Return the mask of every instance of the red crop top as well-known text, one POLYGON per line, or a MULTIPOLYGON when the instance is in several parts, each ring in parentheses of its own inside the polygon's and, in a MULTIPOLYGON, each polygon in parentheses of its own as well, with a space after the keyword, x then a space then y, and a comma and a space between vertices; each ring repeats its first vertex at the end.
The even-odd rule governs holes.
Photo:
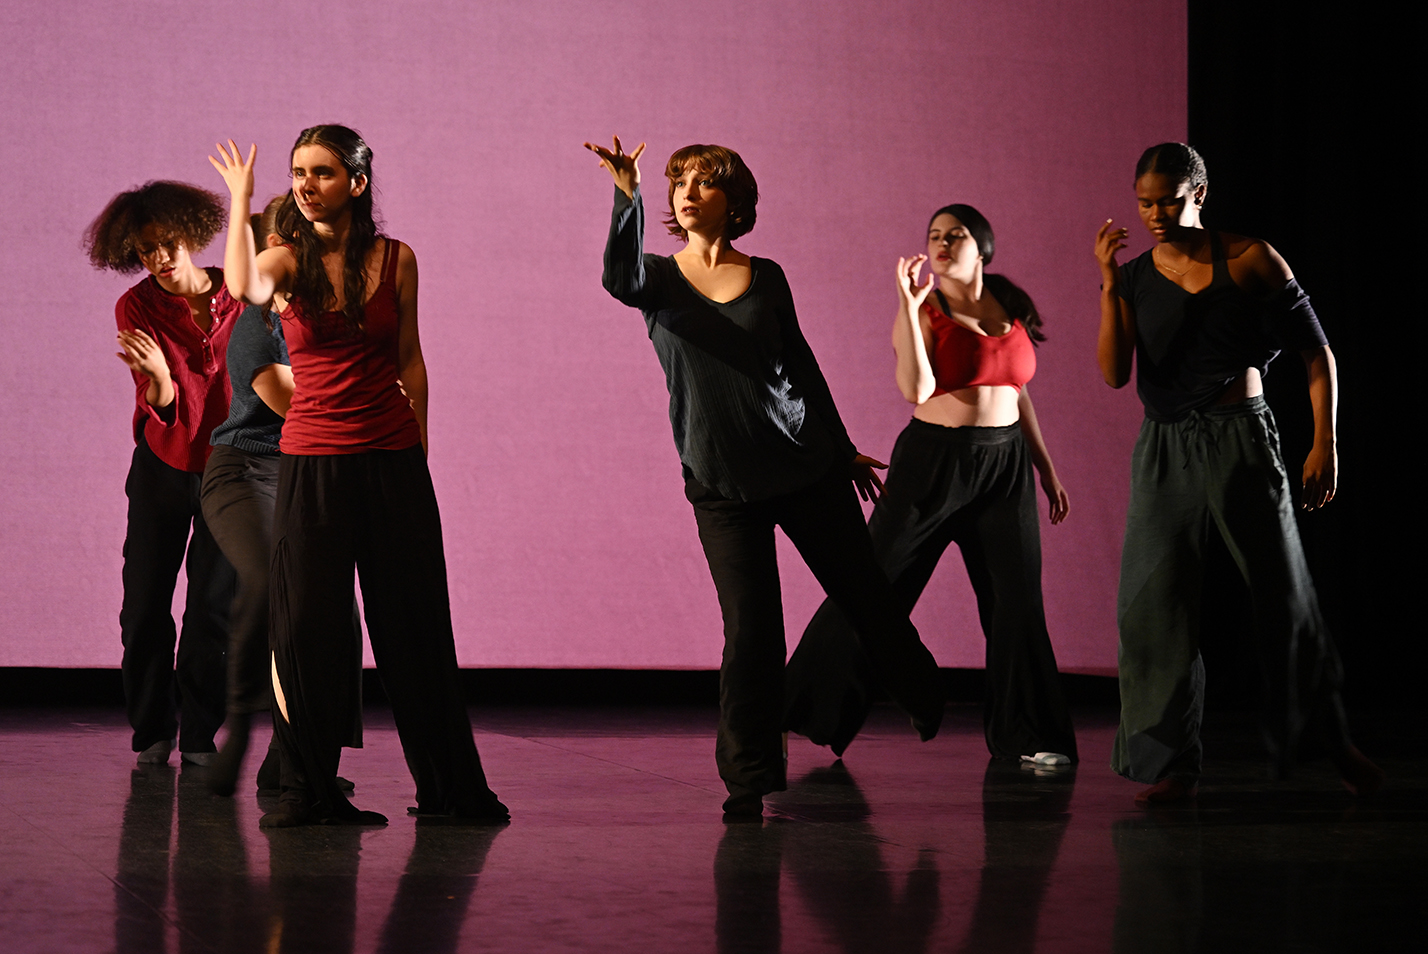
POLYGON ((1035 375, 1036 359, 1033 343, 1021 322, 1013 319, 1012 329, 1004 335, 994 337, 976 333, 943 313, 929 302, 927 307, 931 316, 932 346, 929 355, 936 381, 935 396, 975 386, 1011 386, 1019 391, 1035 375))
POLYGON ((326 312, 310 317, 296 300, 282 316, 295 384, 293 400, 282 430, 280 450, 293 455, 342 455, 377 450, 403 450, 420 443, 420 431, 408 398, 402 393, 399 382, 398 306, 395 275, 400 242, 386 238, 380 283, 366 303, 362 333, 352 335, 343 312, 326 312))

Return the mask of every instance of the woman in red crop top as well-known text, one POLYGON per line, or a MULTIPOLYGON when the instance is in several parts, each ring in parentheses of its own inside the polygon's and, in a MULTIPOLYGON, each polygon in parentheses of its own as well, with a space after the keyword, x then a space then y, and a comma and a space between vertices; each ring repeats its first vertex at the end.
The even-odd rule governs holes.
MULTIPOLYGON (((878 559, 908 610, 915 604, 948 544, 959 544, 975 592, 986 641, 985 736, 992 756, 1051 765, 1069 764, 1077 758, 1075 737, 1045 623, 1040 580, 1040 542, 1033 467, 1048 499, 1052 524, 1063 521, 1070 506, 1043 440, 1026 385, 1035 372, 1034 341, 1043 340, 1040 317, 1028 295, 1004 276, 984 273, 994 253, 994 233, 984 217, 969 205, 952 205, 936 211, 929 225, 926 254, 898 261, 899 308, 893 332, 898 387, 916 410, 893 451, 885 490, 868 523, 878 559), (926 284, 916 282, 924 263, 931 268, 926 284)), ((808 626, 787 668, 786 726, 841 754, 860 729, 869 707, 870 668, 839 609, 826 601, 808 626)))
POLYGON ((220 271, 196 266, 189 255, 206 247, 222 226, 222 205, 217 195, 183 182, 154 181, 116 196, 86 231, 86 248, 94 266, 124 273, 148 271, 117 303, 119 357, 131 372, 136 390, 131 432, 136 444, 125 488, 128 499, 120 622, 123 647, 122 672, 133 747, 140 763, 167 763, 177 734, 183 760, 205 765, 214 750, 214 735, 224 720, 226 628, 235 581, 234 571, 217 546, 200 509, 199 490, 213 428, 226 418, 230 395, 225 359, 227 344, 241 307, 224 290, 220 271), (188 584, 182 631, 177 639, 170 609, 178 570, 186 562, 188 584))
POLYGON ((304 129, 290 153, 291 192, 278 212, 277 228, 286 245, 256 253, 248 221, 256 147, 243 159, 232 139, 212 162, 228 184, 232 199, 225 264, 225 280, 233 295, 256 305, 286 294, 290 305, 282 317, 296 388, 281 437, 270 607, 277 735, 283 758, 282 795, 278 810, 263 816, 264 828, 313 823, 386 824, 384 815, 355 810, 338 786, 336 771, 355 688, 348 676, 353 566, 360 575, 369 636, 417 790, 414 814, 448 816, 478 822, 504 821, 510 815, 487 786, 460 690, 438 509, 426 461, 427 378, 417 331, 417 263, 409 247, 378 233, 373 212, 371 150, 355 131, 336 124, 304 129))

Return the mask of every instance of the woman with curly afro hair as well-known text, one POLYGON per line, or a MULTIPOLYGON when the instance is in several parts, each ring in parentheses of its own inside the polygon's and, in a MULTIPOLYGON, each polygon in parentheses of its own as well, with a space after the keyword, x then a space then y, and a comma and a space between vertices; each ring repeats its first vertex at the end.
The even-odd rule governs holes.
POLYGON ((85 248, 94 267, 126 273, 149 272, 116 303, 118 358, 130 369, 135 385, 134 452, 125 487, 128 503, 120 621, 123 650, 122 673, 133 746, 140 763, 166 763, 177 740, 184 760, 206 765, 215 749, 214 736, 224 718, 227 617, 234 590, 234 572, 218 548, 202 517, 199 492, 213 428, 227 417, 231 393, 225 365, 227 343, 241 306, 224 290, 221 270, 196 267, 189 255, 207 246, 227 220, 216 195, 183 182, 154 181, 115 196, 85 232, 85 248), (177 635, 170 609, 178 570, 185 561, 188 583, 181 635, 177 635))

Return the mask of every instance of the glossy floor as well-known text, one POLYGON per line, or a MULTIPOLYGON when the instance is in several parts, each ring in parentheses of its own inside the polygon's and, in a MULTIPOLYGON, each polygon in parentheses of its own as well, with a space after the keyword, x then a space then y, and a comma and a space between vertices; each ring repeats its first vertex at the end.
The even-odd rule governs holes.
MULTIPOLYGON (((1222 726, 1211 738, 1207 780, 1195 807, 1146 812, 1131 803, 1135 788, 1106 769, 1114 714, 1078 713, 1083 762, 1076 770, 1039 771, 986 759, 976 710, 954 707, 939 738, 921 745, 896 712, 880 709, 842 762, 797 737, 791 742, 789 790, 771 798, 764 823, 723 825, 712 757, 713 711, 687 709, 473 710, 477 740, 494 788, 514 812, 510 826, 482 829, 419 824, 403 814, 412 789, 388 713, 369 711, 366 748, 344 754, 343 774, 357 782, 356 805, 391 815, 389 828, 259 831, 260 806, 249 781, 231 800, 209 796, 195 767, 135 766, 120 712, 0 709, 0 948, 7 952, 429 952, 500 951, 775 952, 1092 952, 1420 950, 1428 829, 1428 772, 1417 759, 1382 757, 1393 785, 1373 800, 1351 800, 1325 764, 1308 764, 1290 783, 1267 784, 1249 726, 1222 726)), ((1400 721, 1378 739, 1407 736, 1400 721)))

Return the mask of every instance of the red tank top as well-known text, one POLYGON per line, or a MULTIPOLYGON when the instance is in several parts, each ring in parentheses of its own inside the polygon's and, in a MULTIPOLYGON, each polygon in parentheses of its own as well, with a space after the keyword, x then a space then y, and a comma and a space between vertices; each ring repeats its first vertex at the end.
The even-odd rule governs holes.
POLYGON ((943 313, 929 302, 927 306, 931 317, 932 348, 929 357, 936 381, 933 396, 975 386, 1011 386, 1019 391, 1035 375, 1036 363, 1034 345, 1020 320, 1013 320, 1012 329, 1004 335, 994 337, 976 333, 943 313))
POLYGON ((282 430, 280 450, 293 455, 341 455, 377 450, 403 450, 420 443, 420 430, 409 402, 399 386, 398 304, 395 278, 400 242, 386 238, 379 284, 365 305, 362 332, 352 333, 344 313, 332 311, 311 316, 294 300, 282 318, 295 384, 293 400, 282 430))

